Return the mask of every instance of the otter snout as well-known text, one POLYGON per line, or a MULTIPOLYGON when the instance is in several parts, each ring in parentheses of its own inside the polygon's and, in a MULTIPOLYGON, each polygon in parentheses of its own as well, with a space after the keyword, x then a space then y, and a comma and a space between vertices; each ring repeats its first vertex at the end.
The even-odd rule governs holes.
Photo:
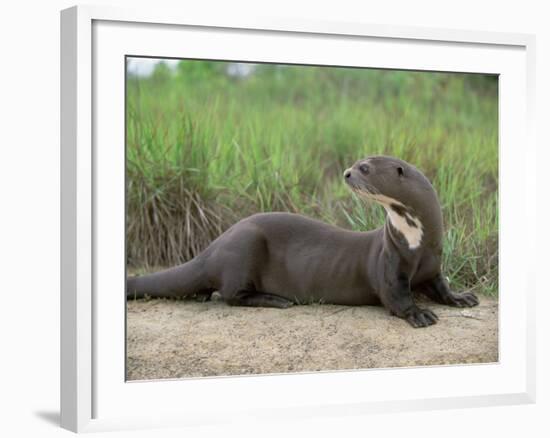
POLYGON ((358 180, 358 175, 356 175, 356 170, 352 168, 349 168, 344 171, 343 177, 344 175, 344 180, 348 186, 350 186, 352 189, 357 190, 361 188, 361 184, 359 178, 358 180))
POLYGON ((349 185, 353 187, 357 186, 356 185, 355 179, 353 175, 353 168, 349 168, 345 170, 343 175, 344 177, 345 182, 349 185))

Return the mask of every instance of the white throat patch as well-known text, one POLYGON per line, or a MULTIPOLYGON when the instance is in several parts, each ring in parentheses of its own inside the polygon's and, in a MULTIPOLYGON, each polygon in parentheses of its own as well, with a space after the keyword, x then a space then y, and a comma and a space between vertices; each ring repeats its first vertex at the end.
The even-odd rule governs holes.
POLYGON ((396 200, 386 196, 378 194, 367 195, 370 198, 381 204, 386 210, 392 225, 396 229, 403 235, 409 245, 409 249, 415 249, 419 247, 421 243, 423 234, 423 227, 421 221, 416 217, 410 214, 402 203, 396 200), (391 206, 392 204, 403 208, 404 214, 405 216, 397 213, 391 206))

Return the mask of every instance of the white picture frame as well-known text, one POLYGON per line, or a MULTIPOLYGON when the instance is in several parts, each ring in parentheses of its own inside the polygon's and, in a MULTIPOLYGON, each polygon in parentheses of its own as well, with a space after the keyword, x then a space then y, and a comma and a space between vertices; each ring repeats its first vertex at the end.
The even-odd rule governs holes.
POLYGON ((536 174, 532 171, 535 147, 532 130, 534 103, 534 39, 532 35, 384 26, 359 23, 315 22, 291 19, 226 18, 160 10, 131 10, 103 7, 79 6, 62 11, 61 16, 61 392, 61 426, 76 432, 186 425, 249 419, 270 419, 282 414, 289 418, 446 408, 529 403, 535 400, 535 348, 534 269, 523 254, 534 254, 536 223, 528 207, 535 204, 536 174), (124 62, 120 55, 137 55, 347 65, 423 70, 482 72, 500 74, 500 277, 501 291, 499 307, 500 360, 498 364, 318 373, 145 382, 124 382, 124 285, 124 214, 124 165, 124 130, 119 127, 124 118, 124 62), (181 37, 192 43, 183 50, 177 43, 181 37), (517 233, 517 224, 527 224, 528 233, 517 233), (107 141, 113 146, 108 150, 102 147, 107 141))

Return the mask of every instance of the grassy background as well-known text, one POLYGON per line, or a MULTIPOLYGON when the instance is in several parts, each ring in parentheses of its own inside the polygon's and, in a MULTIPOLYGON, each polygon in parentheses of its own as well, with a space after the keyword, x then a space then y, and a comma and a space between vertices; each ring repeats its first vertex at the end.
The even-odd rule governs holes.
POLYGON ((299 212, 349 229, 367 230, 383 224, 384 214, 382 207, 365 204, 347 189, 342 180, 343 170, 360 158, 374 154, 385 154, 399 157, 414 164, 428 176, 439 194, 445 219, 444 270, 456 290, 471 288, 493 295, 498 291, 498 84, 495 76, 293 66, 259 65, 246 77, 228 75, 229 63, 182 60, 173 71, 160 62, 150 77, 127 76, 127 252, 129 269, 140 270, 177 264, 192 258, 235 221, 258 211, 283 211, 299 212))

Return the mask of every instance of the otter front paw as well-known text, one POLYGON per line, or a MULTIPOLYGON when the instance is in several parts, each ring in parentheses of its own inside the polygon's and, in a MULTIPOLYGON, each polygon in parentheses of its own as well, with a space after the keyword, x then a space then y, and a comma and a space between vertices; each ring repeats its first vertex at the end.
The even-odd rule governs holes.
POLYGON ((414 328, 425 327, 432 325, 436 323, 438 319, 437 315, 428 309, 423 309, 415 307, 410 311, 409 311, 405 318, 414 328))
POLYGON ((470 292, 456 293, 452 292, 447 299, 447 304, 452 306, 459 307, 470 307, 477 306, 479 303, 477 296, 470 292))

